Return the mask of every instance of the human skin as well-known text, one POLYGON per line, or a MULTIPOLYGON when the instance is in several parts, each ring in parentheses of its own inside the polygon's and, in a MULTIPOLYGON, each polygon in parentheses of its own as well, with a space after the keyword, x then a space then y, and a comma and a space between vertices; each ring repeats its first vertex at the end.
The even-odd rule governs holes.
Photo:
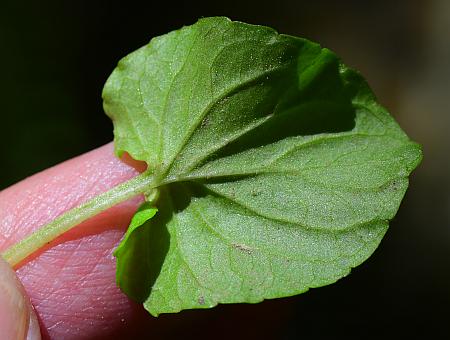
POLYGON ((33 309, 30 301, 22 285, 10 265, 0 257, 0 339, 14 339, 21 340, 26 338, 28 340, 41 340, 38 320, 36 314, 33 309))
MULTIPOLYGON (((115 261, 112 255, 112 251, 120 240, 131 217, 143 198, 135 197, 100 214, 69 231, 19 265, 17 270, 17 274, 34 306, 41 324, 41 331, 44 338, 61 339, 107 338, 113 335, 126 334, 142 313, 141 308, 126 298, 115 285, 115 261)), ((0 192, 0 252, 64 212, 134 176, 146 168, 143 165, 128 158, 122 161, 114 156, 112 143, 37 174, 0 192)), ((152 323, 152 318, 148 317, 147 322, 152 323)))

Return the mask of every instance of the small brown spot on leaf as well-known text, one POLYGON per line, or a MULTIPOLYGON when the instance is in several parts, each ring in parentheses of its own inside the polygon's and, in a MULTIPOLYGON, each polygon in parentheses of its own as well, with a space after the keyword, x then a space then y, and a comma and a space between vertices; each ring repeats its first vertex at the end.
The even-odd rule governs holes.
POLYGON ((252 254, 253 250, 252 248, 244 244, 233 243, 232 246, 237 249, 243 252, 248 254, 252 254))
POLYGON ((209 119, 207 115, 202 121, 201 124, 201 128, 202 128, 206 127, 209 123, 209 119))
POLYGON ((260 191, 254 190, 251 191, 251 196, 255 197, 259 195, 260 193, 260 191))

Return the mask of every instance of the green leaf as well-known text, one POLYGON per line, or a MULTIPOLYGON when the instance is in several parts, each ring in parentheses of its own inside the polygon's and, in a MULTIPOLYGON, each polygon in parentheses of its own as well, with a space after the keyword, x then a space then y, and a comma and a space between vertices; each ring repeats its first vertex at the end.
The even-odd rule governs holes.
POLYGON ((363 78, 356 72, 342 64, 334 53, 308 40, 280 34, 269 28, 231 21, 225 18, 205 18, 195 24, 153 39, 150 43, 122 59, 106 83, 103 94, 105 111, 113 119, 116 153, 128 152, 136 159, 146 161, 160 195, 156 204, 160 212, 123 241, 118 252, 118 279, 121 289, 140 302, 154 315, 192 308, 208 308, 220 303, 250 302, 302 293, 311 288, 333 283, 369 257, 379 244, 397 210, 408 185, 408 176, 421 160, 421 148, 409 139, 384 108, 380 106, 363 78), (137 279, 130 286, 125 279, 131 275, 137 279), (125 259, 120 253, 125 251, 135 254, 125 259))
POLYGON ((144 227, 149 220, 159 211, 148 202, 144 202, 139 208, 133 217, 122 241, 113 254, 117 259, 117 270, 116 274, 118 287, 127 287, 127 294, 136 301, 146 297, 141 295, 143 290, 141 287, 142 283, 149 279, 148 276, 150 273, 148 269, 152 260, 150 256, 150 250, 147 245, 149 244, 148 235, 144 227), (136 265, 130 266, 126 265, 133 262, 136 265))

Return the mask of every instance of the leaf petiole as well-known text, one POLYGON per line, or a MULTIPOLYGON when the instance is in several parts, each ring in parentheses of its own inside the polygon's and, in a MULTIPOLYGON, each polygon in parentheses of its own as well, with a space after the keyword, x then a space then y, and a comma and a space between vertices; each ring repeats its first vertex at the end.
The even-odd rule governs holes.
POLYGON ((127 200, 137 195, 146 193, 151 188, 155 187, 155 178, 150 172, 145 172, 117 186, 106 192, 96 196, 84 203, 64 213, 49 223, 40 228, 22 240, 6 249, 1 255, 12 267, 15 267, 21 262, 45 245, 48 244, 59 236, 86 220, 111 207, 117 204, 127 200))

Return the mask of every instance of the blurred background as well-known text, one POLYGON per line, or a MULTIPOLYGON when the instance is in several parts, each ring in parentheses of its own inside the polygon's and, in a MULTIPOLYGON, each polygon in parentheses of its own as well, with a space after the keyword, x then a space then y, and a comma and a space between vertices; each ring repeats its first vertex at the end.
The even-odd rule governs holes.
POLYGON ((191 1, 179 4, 170 1, 148 2, 144 5, 127 1, 22 1, 2 0, 0 6, 0 151, 2 156, 0 170, 0 190, 34 173, 111 141, 112 125, 102 110, 101 94, 102 86, 120 58, 146 43, 153 37, 192 23, 202 16, 224 15, 237 20, 274 27, 280 32, 304 37, 317 41, 339 54, 346 64, 360 70, 374 90, 379 100, 392 114, 411 138, 424 146, 424 161, 412 176, 410 187, 400 209, 381 245, 371 258, 338 283, 291 298, 269 301, 256 305, 220 306, 210 311, 188 311, 177 315, 161 316, 152 327, 153 338, 208 338, 265 339, 378 338, 396 334, 434 338, 450 333, 450 93, 450 0, 414 1, 327 1, 323 0, 229 1, 202 3, 191 1))

